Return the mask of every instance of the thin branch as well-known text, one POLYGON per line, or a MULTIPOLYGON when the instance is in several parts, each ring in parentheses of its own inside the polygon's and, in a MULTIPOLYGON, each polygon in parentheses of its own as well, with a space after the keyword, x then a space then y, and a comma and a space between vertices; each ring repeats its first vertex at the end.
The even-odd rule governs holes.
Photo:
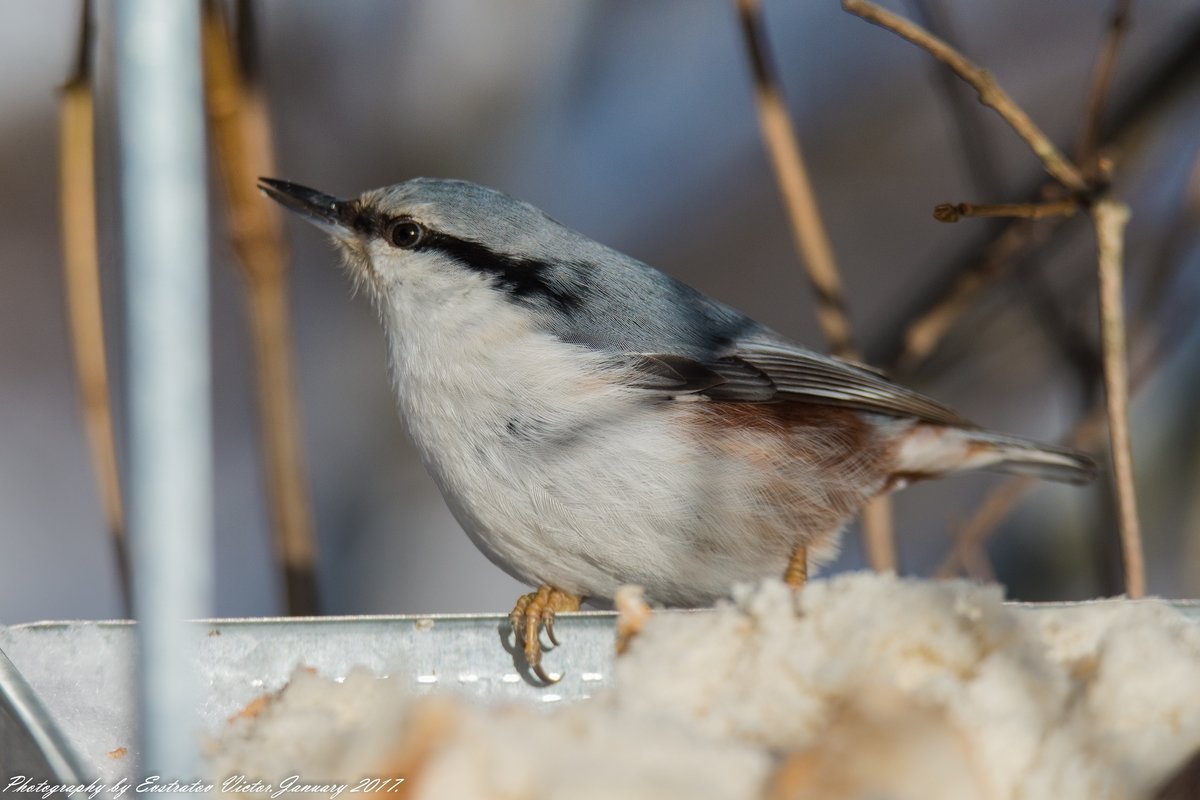
POLYGON ((1116 57, 1123 38, 1129 26, 1132 0, 1116 0, 1113 11, 1108 23, 1105 42, 1097 59, 1091 76, 1084 121, 1076 154, 1076 162, 1094 178, 1102 177, 1105 171, 1101 166, 1098 146, 1102 121, 1115 72, 1116 57))
MULTIPOLYGON (((753 74, 757 114, 775 175, 788 211, 795 244, 804 264, 817 301, 817 317, 832 352, 839 357, 857 361, 862 360, 853 341, 852 328, 845 305, 839 272, 829 238, 821 216, 799 141, 786 106, 770 54, 762 22, 760 0, 734 0, 753 74)), ((862 527, 868 560, 876 571, 894 571, 897 567, 890 497, 880 495, 871 501, 863 512, 862 527)))
MULTIPOLYGON (((959 314, 973 305, 973 300, 989 282, 996 281, 1011 272, 1008 260, 1017 261, 1029 255, 1034 242, 1020 243, 1020 231, 1041 236, 1045 246, 1061 241, 1069 226, 1061 225, 1061 219, 1049 219, 1034 228, 1023 221, 1013 221, 998 234, 989 234, 970 246, 943 271, 934 288, 902 310, 877 338, 878 344, 871 349, 874 362, 890 365, 897 372, 913 370, 931 354, 959 314), (904 352, 909 329, 923 332, 919 342, 926 348, 921 356, 904 352), (973 287, 968 294, 963 291, 964 283, 973 287), (955 309, 953 314, 944 313, 947 307, 955 309)), ((1101 125, 1099 147, 1121 150, 1131 147, 1148 125, 1184 99, 1200 74, 1200 24, 1194 24, 1147 74, 1139 76, 1137 86, 1114 111, 1109 126, 1101 125)), ((1035 200, 1044 199, 1046 183, 1042 179, 1017 194, 1035 200)))
POLYGON ((256 176, 274 173, 269 121, 262 93, 248 81, 241 67, 252 59, 244 53, 239 60, 221 5, 210 0, 203 5, 203 30, 205 83, 209 116, 217 160, 224 182, 234 246, 245 278, 255 359, 259 409, 274 546, 283 575, 289 615, 312 615, 319 612, 315 571, 317 551, 302 447, 292 359, 291 326, 287 302, 287 260, 278 208, 264 199, 256 189, 256 176))
POLYGON ((1074 192, 1086 194, 1091 188, 1080 170, 1068 160, 1022 109, 1013 101, 988 72, 967 59, 946 43, 909 21, 865 0, 842 0, 843 9, 871 23, 889 30, 927 51, 950 68, 977 91, 981 102, 995 110, 1029 146, 1043 163, 1047 172, 1066 187, 1074 192))
MULTIPOLYGON (((975 185, 976 193, 988 196, 1004 195, 1008 191, 994 166, 1002 161, 983 118, 988 112, 968 94, 969 88, 961 83, 952 70, 935 61, 933 72, 937 86, 957 128, 960 156, 975 185)), ((1092 348, 1079 346, 1084 340, 1058 308, 1027 259, 1022 259, 1011 267, 1024 266, 1019 272, 1039 321, 1073 360, 1080 354, 1086 355, 1089 376, 1098 370, 1099 356, 1092 348)), ((1049 196, 1058 185, 1049 184, 1040 202, 1006 205, 943 204, 934 209, 934 218, 944 222, 956 222, 963 216, 1048 219, 1056 215, 1073 216, 1079 206, 1073 201, 1049 196)), ((986 285, 985 281, 970 281, 986 271, 992 279, 1009 270, 1007 261, 992 261, 964 276, 965 280, 954 285, 955 292, 946 298, 951 314, 942 315, 946 308, 932 309, 933 320, 945 320, 923 355, 930 354, 949 325, 971 305, 977 291, 986 285), (969 293, 958 293, 965 286, 972 286, 969 293)), ((941 0, 907 0, 915 21, 954 47, 956 40, 947 10, 941 0)), ((901 355, 900 367, 914 371, 924 359, 907 352, 901 355)), ((1004 229, 1007 235, 1012 229, 1030 235, 1035 229, 1031 226, 1004 229)), ((1084 385, 1092 385, 1090 376, 1084 385)))
POLYGON ((60 104, 60 172, 61 226, 66 304, 85 430, 95 477, 114 554, 123 611, 127 617, 132 615, 131 577, 107 367, 99 270, 95 173, 94 102, 89 64, 92 38, 89 1, 81 4, 82 13, 77 58, 73 73, 62 89, 60 104))
POLYGON ((1078 203, 1072 200, 1037 203, 999 204, 944 203, 936 206, 933 212, 934 218, 941 222, 952 223, 959 221, 963 217, 1018 218, 1036 220, 1060 216, 1071 217, 1080 209, 1078 203))
POLYGON ((1129 385, 1126 356, 1127 351, 1123 304, 1123 259, 1124 229, 1130 215, 1127 207, 1108 198, 1097 203, 1092 210, 1097 240, 1101 328, 1104 362, 1104 374, 1110 435, 1110 443, 1117 500, 1119 527, 1122 545, 1127 595, 1134 599, 1145 595, 1145 574, 1140 525, 1138 517, 1132 449, 1129 427, 1129 385))

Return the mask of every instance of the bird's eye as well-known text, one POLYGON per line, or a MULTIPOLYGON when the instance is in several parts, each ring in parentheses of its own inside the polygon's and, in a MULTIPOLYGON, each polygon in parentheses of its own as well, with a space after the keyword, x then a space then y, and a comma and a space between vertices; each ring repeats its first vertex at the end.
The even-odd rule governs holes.
POLYGON ((414 248, 421 242, 425 235, 425 228, 418 223, 411 220, 402 220, 393 224, 388 231, 387 237, 391 244, 399 248, 406 249, 414 248))

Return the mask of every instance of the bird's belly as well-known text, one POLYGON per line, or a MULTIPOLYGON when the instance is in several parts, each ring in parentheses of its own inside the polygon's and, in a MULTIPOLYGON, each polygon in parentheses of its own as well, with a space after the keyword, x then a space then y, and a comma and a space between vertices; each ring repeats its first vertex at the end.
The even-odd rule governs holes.
POLYGON ((428 465, 457 519, 484 554, 519 580, 531 584, 550 584, 583 596, 609 598, 621 584, 639 583, 651 600, 674 605, 705 605, 726 594, 735 582, 781 574, 795 545, 810 533, 763 495, 763 486, 773 478, 754 465, 695 439, 681 423, 686 410, 661 405, 625 409, 609 424, 595 417, 572 428, 571 436, 501 436, 458 448, 424 448, 428 465))

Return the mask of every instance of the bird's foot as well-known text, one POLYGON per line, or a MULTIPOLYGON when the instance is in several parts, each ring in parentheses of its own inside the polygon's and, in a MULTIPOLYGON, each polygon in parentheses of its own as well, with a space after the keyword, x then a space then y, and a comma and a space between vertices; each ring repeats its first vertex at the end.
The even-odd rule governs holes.
POLYGON ((554 622, 556 613, 578 611, 583 598, 547 585, 542 585, 536 591, 520 597, 510 615, 510 621, 516 644, 522 646, 530 671, 539 679, 548 684, 556 683, 562 676, 550 677, 541 665, 542 647, 539 633, 544 629, 551 644, 555 646, 559 644, 554 632, 554 622))
POLYGON ((784 582, 791 587, 798 590, 804 586, 808 578, 808 546, 802 543, 795 548, 783 577, 784 582))

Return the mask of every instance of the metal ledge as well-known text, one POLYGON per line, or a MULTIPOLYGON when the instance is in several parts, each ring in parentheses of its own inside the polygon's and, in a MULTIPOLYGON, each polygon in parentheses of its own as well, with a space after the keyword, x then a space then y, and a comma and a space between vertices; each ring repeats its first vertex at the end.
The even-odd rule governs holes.
MULTIPOLYGON (((482 699, 534 703, 547 707, 588 696, 613 683, 614 612, 584 612, 559 616, 555 627, 563 646, 546 652, 546 670, 563 675, 558 683, 546 687, 530 677, 521 658, 514 654, 506 615, 376 616, 215 620, 194 623, 193 655, 207 690, 200 714, 204 732, 214 732, 255 697, 282 689, 297 668, 310 667, 335 680, 357 667, 407 680, 415 691, 448 690, 482 699)), ((116 622, 50 622, 0 627, 0 754, 0 778, 15 774, 51 776, 63 784, 84 777, 109 783, 139 774, 134 729, 134 623, 116 622)), ((1200 600, 1170 603, 1190 619, 1200 623, 1200 600)), ((1068 604, 1028 604, 1030 608, 1060 608, 1068 604)), ((705 611, 661 611, 656 614, 691 614, 705 611)))
MULTIPOLYGON (((214 732, 255 697, 282 689, 296 669, 307 667, 336 680, 358 666, 379 675, 404 676, 414 691, 449 690, 480 698, 550 704, 585 698, 610 683, 614 637, 612 612, 585 612, 559 616, 555 629, 564 646, 545 652, 546 671, 561 674, 561 681, 546 687, 530 676, 521 657, 515 656, 506 615, 391 616, 213 620, 194 623, 193 653, 206 693, 200 711, 203 731, 214 732)), ((83 769, 76 772, 108 782, 139 773, 134 730, 134 622, 104 622, 46 622, 0 628, 0 649, 14 665, 12 686, 0 676, 0 699, 9 694, 44 703, 44 713, 17 717, 26 727, 52 732, 37 742, 64 741, 63 752, 75 752, 83 769)), ((3 774, 35 774, 28 761, 18 769, 2 762, 3 774)), ((17 730, 4 729, 0 749, 7 751, 17 730)))

